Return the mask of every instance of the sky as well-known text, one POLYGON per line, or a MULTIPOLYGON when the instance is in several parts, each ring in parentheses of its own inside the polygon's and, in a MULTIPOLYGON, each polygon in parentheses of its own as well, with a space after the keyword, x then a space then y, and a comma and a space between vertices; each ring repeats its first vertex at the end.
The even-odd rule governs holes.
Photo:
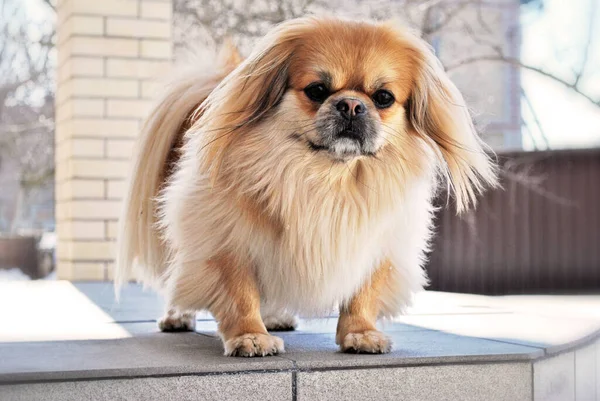
MULTIPOLYGON (((580 66, 590 23, 593 20, 592 42, 590 43, 586 73, 591 78, 581 82, 584 91, 593 95, 595 99, 600 100, 600 4, 600 0, 544 0, 544 11, 540 13, 523 13, 522 22, 522 59, 524 63, 542 67, 550 71, 555 71, 570 82, 574 76, 571 68, 580 66)), ((567 148, 600 146, 600 107, 592 104, 563 86, 533 72, 522 71, 522 85, 536 112, 551 148, 567 148)), ((531 149, 531 143, 524 133, 524 146, 531 149)), ((530 124, 532 120, 524 108, 523 116, 530 124)))

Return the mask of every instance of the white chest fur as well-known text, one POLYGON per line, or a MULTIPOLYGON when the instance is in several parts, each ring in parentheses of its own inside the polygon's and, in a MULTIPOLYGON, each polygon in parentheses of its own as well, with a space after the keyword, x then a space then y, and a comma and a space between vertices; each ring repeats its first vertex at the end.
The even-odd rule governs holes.
MULTIPOLYGON (((259 199, 252 201, 262 206, 253 211, 268 214, 270 220, 261 223, 247 214, 233 195, 213 189, 204 177, 196 177, 192 184, 187 179, 193 174, 182 174, 182 181, 175 179, 167 189, 164 197, 163 220, 166 237, 171 244, 174 257, 171 271, 180 273, 185 270, 199 295, 211 289, 218 277, 203 262, 222 252, 232 253, 244 261, 250 261, 255 271, 262 300, 274 306, 307 315, 325 314, 339 302, 350 299, 359 288, 384 259, 390 259, 397 281, 403 283, 390 314, 398 312, 409 302, 411 294, 420 289, 425 282, 422 267, 429 237, 432 216, 431 197, 434 182, 429 175, 402 181, 402 185, 389 185, 390 180, 379 183, 374 179, 367 181, 371 184, 370 192, 351 190, 346 192, 336 191, 314 179, 281 174, 282 178, 272 177, 263 188, 263 194, 273 188, 262 204, 259 199)), ((203 309, 208 300, 200 300, 193 305, 203 309)), ((252 177, 262 177, 257 172, 250 172, 252 177)), ((253 192, 251 187, 242 192, 248 194, 253 192)), ((177 283, 176 275, 170 282, 177 283)))
MULTIPOLYGON (((367 216, 358 214, 369 212, 364 208, 338 208, 339 204, 325 202, 316 207, 303 210, 297 215, 303 217, 291 221, 282 235, 275 240, 261 240, 257 238, 248 245, 254 261, 263 300, 275 306, 310 315, 328 313, 337 303, 350 299, 385 258, 392 260, 406 280, 406 290, 410 292, 419 289, 423 283, 421 265, 429 236, 431 220, 431 183, 422 182, 407 190, 387 212, 367 216)), ((406 298, 407 294, 397 294, 406 298)))

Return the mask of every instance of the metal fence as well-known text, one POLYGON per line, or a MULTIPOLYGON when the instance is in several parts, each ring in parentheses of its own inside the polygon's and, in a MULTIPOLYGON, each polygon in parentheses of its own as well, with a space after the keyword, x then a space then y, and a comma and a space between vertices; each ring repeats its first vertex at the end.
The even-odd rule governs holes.
POLYGON ((600 290, 600 149, 510 153, 499 156, 502 167, 502 189, 490 191, 484 195, 475 211, 458 218, 449 207, 441 211, 437 219, 437 235, 434 241, 428 271, 432 290, 488 294, 581 292, 600 290))

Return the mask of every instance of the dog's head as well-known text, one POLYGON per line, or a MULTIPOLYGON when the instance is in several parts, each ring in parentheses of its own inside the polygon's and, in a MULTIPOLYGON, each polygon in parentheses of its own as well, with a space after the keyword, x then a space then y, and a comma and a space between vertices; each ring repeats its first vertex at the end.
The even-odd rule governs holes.
POLYGON ((495 184, 494 169, 474 129, 468 110, 460 93, 449 79, 427 44, 407 31, 392 25, 319 18, 307 18, 288 21, 278 26, 263 39, 248 58, 219 85, 202 107, 204 113, 200 123, 204 127, 205 143, 211 148, 206 159, 213 170, 227 149, 237 138, 254 136, 265 145, 256 147, 256 157, 274 147, 306 152, 310 159, 304 158, 305 163, 321 164, 326 168, 337 163, 370 163, 371 159, 389 165, 409 163, 412 155, 426 148, 434 155, 456 197, 459 212, 468 206, 485 184, 495 184))

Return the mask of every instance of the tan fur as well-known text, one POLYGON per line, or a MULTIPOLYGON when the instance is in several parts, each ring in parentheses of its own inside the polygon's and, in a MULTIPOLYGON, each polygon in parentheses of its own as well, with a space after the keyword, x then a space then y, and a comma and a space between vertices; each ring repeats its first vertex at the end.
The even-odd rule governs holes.
POLYGON ((175 309, 168 310, 163 318, 159 320, 158 324, 161 331, 169 332, 178 331, 194 331, 196 322, 195 317, 195 312, 186 312, 182 313, 175 309))
POLYGON ((167 265, 166 250, 161 241, 161 234, 157 227, 155 198, 158 194, 178 157, 177 152, 183 141, 182 135, 193 123, 195 116, 191 115, 223 78, 241 62, 241 58, 230 42, 226 43, 215 65, 207 65, 205 70, 198 70, 196 66, 177 72, 177 78, 168 84, 163 94, 159 95, 160 100, 150 113, 137 140, 135 155, 119 227, 119 242, 115 280, 117 286, 130 278, 132 273, 147 284, 161 286, 161 277, 167 265))
MULTIPOLYGON (((494 169, 475 132, 463 100, 428 47, 416 36, 390 25, 319 18, 293 19, 276 27, 258 43, 253 53, 225 77, 223 69, 201 70, 179 77, 151 116, 144 129, 122 224, 118 268, 122 279, 137 258, 141 280, 165 290, 170 307, 184 312, 208 309, 217 319, 227 355, 268 355, 284 350, 282 341, 267 334, 260 309, 313 315, 327 312, 337 304, 343 304, 338 336, 342 349, 363 352, 388 352, 390 341, 373 327, 377 316, 393 317, 409 306, 413 294, 427 283, 422 269, 431 233, 432 201, 439 181, 444 180, 453 191, 459 212, 469 206, 485 185, 495 185, 494 169), (320 139, 314 123, 343 95, 361 99, 367 107, 368 117, 378 128, 373 155, 338 158, 344 148, 329 149, 332 153, 315 152, 307 144, 320 139), (303 91, 307 85, 321 79, 327 72, 333 94, 320 106, 307 98, 303 91), (374 91, 382 86, 394 93, 396 102, 387 109, 377 109, 370 100, 374 91)), ((228 69, 242 59, 231 55, 228 69)))
POLYGON ((396 286, 400 284, 395 282, 392 274, 392 267, 390 262, 386 260, 380 266, 363 285, 347 304, 341 304, 336 336, 336 343, 340 345, 343 351, 375 353, 389 352, 391 345, 391 340, 378 331, 375 326, 377 318, 385 311, 384 305, 388 298, 393 296, 397 290, 396 286))

